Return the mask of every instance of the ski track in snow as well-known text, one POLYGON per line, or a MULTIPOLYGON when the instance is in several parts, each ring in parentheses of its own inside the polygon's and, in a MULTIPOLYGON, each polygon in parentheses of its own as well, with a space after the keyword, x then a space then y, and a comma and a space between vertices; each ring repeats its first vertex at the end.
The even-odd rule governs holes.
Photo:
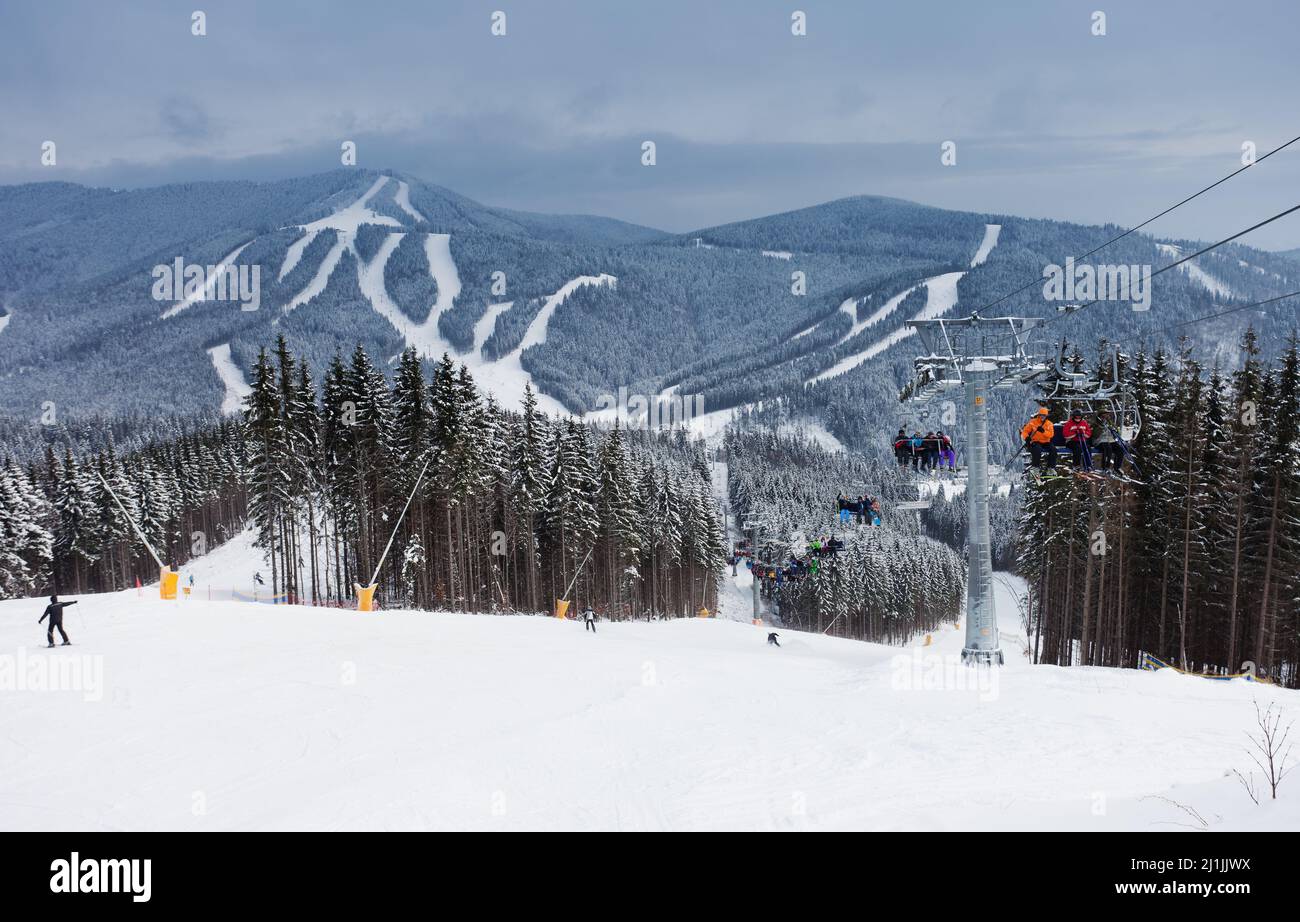
POLYGON ((243 405, 243 400, 252 390, 246 381, 242 372, 232 360, 230 343, 225 343, 207 350, 211 358, 215 369, 225 388, 225 393, 220 409, 221 414, 227 415, 239 412, 243 405))
MULTIPOLYGON (((207 298, 213 291, 218 280, 218 275, 222 273, 236 261, 241 253, 254 241, 250 240, 238 247, 219 262, 214 273, 208 275, 199 290, 179 301, 161 314, 160 319, 168 319, 185 310, 196 303, 205 303, 207 298)), ((174 280, 174 285, 182 285, 184 280, 174 280)))
POLYGON ((971 269, 982 265, 996 246, 1000 236, 1001 225, 986 224, 984 237, 970 264, 971 269))
MULTIPOLYGON (((374 311, 387 320, 401 336, 405 347, 413 347, 421 357, 436 359, 446 352, 467 366, 481 388, 505 404, 513 405, 521 399, 525 384, 531 383, 531 376, 522 366, 519 355, 530 346, 545 342, 551 316, 575 289, 590 284, 616 284, 616 277, 606 274, 573 278, 548 298, 518 347, 496 361, 486 361, 480 353, 498 315, 512 306, 514 302, 490 305, 484 317, 475 326, 473 351, 462 355, 440 334, 437 323, 444 312, 451 309, 462 288, 447 234, 425 234, 425 249, 437 294, 427 318, 419 324, 410 319, 390 297, 384 284, 384 268, 406 233, 390 233, 370 261, 362 259, 354 246, 358 227, 367 223, 401 228, 400 221, 374 212, 367 203, 386 186, 390 177, 379 177, 361 197, 345 208, 300 228, 305 234, 290 246, 278 275, 282 280, 299 262, 308 244, 324 229, 334 229, 339 236, 310 282, 285 307, 286 314, 323 292, 345 251, 357 257, 359 287, 374 311)), ((410 203, 408 184, 394 179, 398 186, 393 201, 416 221, 425 219, 410 203)), ((547 413, 569 413, 558 401, 538 392, 539 409, 547 413)))
MULTIPOLYGON (((927 304, 913 319, 922 320, 939 318, 956 305, 958 283, 965 272, 952 272, 927 279, 921 283, 927 290, 927 304)), ((912 328, 905 326, 888 334, 862 351, 842 359, 830 368, 809 379, 809 384, 829 379, 849 371, 916 333, 912 328)), ((910 289, 895 298, 900 302, 915 289, 910 289)), ((877 313, 890 312, 894 309, 887 303, 877 313)))
MULTIPOLYGON (((752 573, 742 564, 738 564, 734 578, 728 566, 724 571, 719 587, 716 617, 722 619, 751 624, 753 618, 752 573)), ((718 506, 725 511, 727 548, 729 552, 741 538, 740 528, 731 512, 727 490, 728 476, 728 463, 714 460, 711 464, 711 488, 718 506)))
POLYGON ((394 202, 399 208, 415 220, 423 222, 425 218, 418 210, 414 208, 410 200, 410 192, 409 185, 405 182, 399 180, 397 190, 394 196, 394 202))
POLYGON ((471 350, 477 355, 481 355, 481 350, 486 341, 494 331, 497 317, 512 307, 514 301, 489 304, 483 316, 475 325, 474 332, 474 344, 471 350))
MULTIPOLYGON (((1178 268, 1212 294, 1220 298, 1234 298, 1233 290, 1227 285, 1198 266, 1192 261, 1183 264, 1178 268)), ((1182 250, 1177 245, 1157 243, 1157 248, 1162 254, 1174 260, 1182 257, 1182 250)))
POLYGON ((324 291, 344 252, 352 249, 352 240, 340 232, 333 245, 324 258, 318 270, 309 283, 284 307, 283 312, 287 314, 306 303, 324 291))
MULTIPOLYGON (((899 648, 781 629, 781 649, 766 646, 768 629, 722 618, 600 624, 594 636, 575 621, 389 610, 373 613, 189 599, 163 603, 150 590, 80 596, 66 623, 77 647, 45 651, 38 598, 0 601, 0 648, 33 664, 102 656, 102 682, 81 691, 6 690, 0 766, 0 825, 9 830, 342 830, 346 829, 980 830, 1176 831, 1187 816, 1163 797, 1196 809, 1215 831, 1289 830, 1300 826, 1300 799, 1286 796, 1255 806, 1226 771, 1252 768, 1241 741, 1254 720, 1253 700, 1296 708, 1296 692, 1251 683, 1109 668, 1033 666, 1021 652, 1030 641, 1015 610, 1024 582, 1000 573, 993 584, 1007 666, 990 672, 958 665, 964 631, 951 624, 899 648), (193 791, 206 790, 211 810, 194 815, 193 791), (340 663, 349 665, 356 682, 339 682, 340 663), (1095 810, 1097 791, 1106 793, 1106 811, 1095 810), (457 702, 430 712, 429 701, 457 702)), ((723 594, 723 608, 744 617, 745 586, 737 579, 723 594)), ((240 582, 266 567, 252 557, 236 564, 240 582)))
POLYGON ((374 224, 401 228, 400 221, 373 211, 367 204, 389 181, 388 177, 380 176, 363 195, 350 205, 314 222, 299 226, 305 235, 289 247, 277 278, 282 280, 299 262, 307 245, 324 229, 334 229, 339 236, 335 245, 308 286, 293 299, 293 308, 305 302, 315 295, 304 297, 306 290, 313 290, 316 295, 323 290, 344 248, 351 248, 357 231, 362 224, 374 224))

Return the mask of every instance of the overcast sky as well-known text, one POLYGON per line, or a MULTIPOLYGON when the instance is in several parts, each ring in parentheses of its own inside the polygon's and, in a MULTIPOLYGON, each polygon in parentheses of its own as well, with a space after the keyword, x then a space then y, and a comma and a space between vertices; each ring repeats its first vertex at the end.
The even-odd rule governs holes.
MULTIPOLYGON (((1291 0, 1251 2, 1006 0, 933 2, 711 0, 549 0, 302 2, 0 0, 0 183, 61 179, 115 187, 222 178, 276 178, 336 169, 342 140, 356 141, 360 166, 403 170, 490 204, 541 211, 599 213, 679 232, 856 194, 886 194, 945 207, 1093 222, 1136 223, 1240 165, 1242 143, 1252 140, 1261 153, 1300 134, 1300 5, 1291 0), (656 141, 658 165, 640 166, 641 142, 656 141), (207 36, 191 36, 191 9, 207 14, 207 36), (57 166, 40 166, 41 143, 57 143, 57 166), (489 34, 493 10, 507 13, 505 37, 489 34), (807 13, 807 36, 791 35, 791 12, 807 13), (941 165, 940 144, 957 142, 957 165, 941 165), (1106 36, 1091 34, 1096 9, 1106 12, 1106 36)), ((1299 143, 1152 227, 1158 234, 1217 240, 1300 201, 1299 143)), ((1243 241, 1268 248, 1300 247, 1300 216, 1279 222, 1243 241)))

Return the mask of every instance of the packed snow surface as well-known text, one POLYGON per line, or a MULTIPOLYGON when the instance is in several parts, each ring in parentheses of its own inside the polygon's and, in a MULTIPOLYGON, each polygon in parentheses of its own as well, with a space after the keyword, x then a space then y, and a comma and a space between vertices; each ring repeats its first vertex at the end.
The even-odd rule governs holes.
POLYGON ((1000 236, 1001 225, 991 224, 986 224, 984 236, 970 264, 972 269, 985 263, 992 251, 996 246, 1000 236))
MULTIPOLYGON (((1229 298, 1233 297, 1233 291, 1228 285, 1196 265, 1194 261, 1181 264, 1179 269, 1216 297, 1229 298)), ((1170 244, 1156 244, 1161 254, 1173 260, 1182 259, 1183 253, 1180 247, 1170 244)))
MULTIPOLYGON (((912 319, 921 320, 935 319, 949 312, 958 301, 958 283, 965 272, 952 272, 927 279, 922 283, 927 291, 926 306, 912 319)), ((811 378, 807 383, 815 383, 844 374, 915 334, 914 328, 905 326, 892 331, 863 350, 846 357, 827 369, 811 378)), ((862 323, 862 328, 869 326, 891 313, 915 288, 901 293, 881 307, 878 311, 862 323)))
POLYGON ((40 600, 0 601, 0 827, 7 830, 454 829, 1108 829, 1173 830, 1197 824, 1177 804, 1194 808, 1212 830, 1286 829, 1300 826, 1300 786, 1283 784, 1281 800, 1256 807, 1225 772, 1252 767, 1244 749, 1255 700, 1276 702, 1292 717, 1300 711, 1295 693, 1254 684, 1115 669, 1031 666, 1019 652, 1025 640, 1013 607, 1019 584, 1003 576, 996 583, 1008 665, 994 674, 957 666, 962 632, 947 626, 929 644, 895 648, 779 629, 781 648, 766 646, 767 628, 746 624, 744 586, 727 589, 721 619, 601 624, 593 636, 578 621, 395 611, 375 613, 193 600, 162 603, 151 590, 84 597, 64 618, 75 646, 45 650, 40 600), (46 691, 16 679, 76 662, 83 678, 46 691))
POLYGON ((242 372, 232 360, 230 343, 225 343, 207 350, 217 373, 225 389, 220 411, 225 416, 242 410, 244 398, 252 391, 242 372))
MULTIPOLYGON (((212 273, 206 275, 203 285, 192 294, 180 300, 161 314, 160 319, 167 319, 187 309, 195 303, 206 301, 214 293, 220 275, 228 270, 252 241, 251 240, 241 245, 229 254, 219 262, 212 273)), ((183 285, 183 280, 176 280, 174 284, 179 287, 183 285)))

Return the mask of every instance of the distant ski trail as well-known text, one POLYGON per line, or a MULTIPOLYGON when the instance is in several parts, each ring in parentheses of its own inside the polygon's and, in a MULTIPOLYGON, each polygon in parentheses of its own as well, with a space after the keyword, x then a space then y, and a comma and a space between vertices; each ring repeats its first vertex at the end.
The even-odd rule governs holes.
MULTIPOLYGON (((957 301, 958 283, 965 273, 958 271, 926 279, 922 284, 927 290, 927 304, 913 319, 919 320, 934 319, 943 315, 953 308, 957 301)), ((806 383, 816 383, 848 372, 914 334, 914 329, 905 326, 891 332, 862 351, 846 357, 828 369, 809 379, 806 383)), ((898 304, 915 289, 913 288, 896 297, 898 304)), ((897 304, 892 307, 888 303, 880 311, 892 313, 897 304)))
MULTIPOLYGON (((233 265, 240 254, 254 241, 250 240, 238 247, 218 263, 213 273, 207 275, 203 284, 198 291, 180 301, 162 313, 160 319, 168 319, 185 310, 196 303, 205 302, 212 293, 220 275, 233 265)), ((175 279, 174 284, 179 288, 183 286, 183 279, 175 279)))
POLYGON ((222 415, 229 415, 239 412, 242 408, 244 399, 252 391, 242 372, 234 362, 231 355, 231 347, 228 342, 207 350, 211 358, 215 369, 225 388, 225 393, 220 409, 222 415))
POLYGON ((476 354, 480 354, 483 346, 494 331, 497 317, 513 307, 514 301, 489 304, 483 316, 475 325, 474 332, 474 343, 472 351, 476 354))
MULTIPOLYGON (((374 224, 401 228, 401 223, 395 219, 375 212, 367 204, 389 181, 388 177, 380 176, 365 193, 350 205, 314 222, 298 226, 305 232, 303 236, 290 245, 278 275, 281 281, 298 264, 306 248, 319 232, 326 229, 334 229, 345 244, 349 246, 361 224, 374 224)), ((294 302, 303 303, 308 299, 299 300, 296 296, 294 302)))
POLYGON ((986 224, 984 237, 970 264, 971 269, 983 264, 996 246, 1000 237, 1001 225, 986 224))
MULTIPOLYGON (((1221 298, 1234 298, 1234 293, 1230 287, 1195 264, 1189 261, 1178 268, 1212 294, 1221 298)), ((1157 247, 1161 254, 1175 260, 1182 257, 1183 253, 1181 248, 1175 245, 1157 243, 1157 247)))
POLYGON ((410 191, 409 186, 406 182, 398 180, 398 188, 394 196, 394 202, 400 209, 413 218, 418 221, 424 222, 426 219, 418 210, 414 208, 410 200, 410 191))

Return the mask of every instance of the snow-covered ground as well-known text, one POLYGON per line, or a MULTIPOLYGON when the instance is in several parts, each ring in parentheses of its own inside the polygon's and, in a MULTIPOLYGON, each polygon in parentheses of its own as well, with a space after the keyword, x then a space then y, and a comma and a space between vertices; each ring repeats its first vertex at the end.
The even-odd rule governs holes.
POLYGON ((1300 825, 1300 782, 1283 782, 1281 801, 1256 807, 1227 772, 1251 767, 1244 748, 1255 701, 1276 701, 1290 717, 1300 712, 1300 695, 1264 686, 1116 669, 1033 667, 1020 655, 1013 580, 997 580, 1008 665, 993 675, 955 665, 963 636, 953 626, 903 649, 781 630, 781 649, 765 645, 766 628, 723 619, 599 625, 594 636, 572 621, 409 612, 376 613, 200 601, 160 602, 152 593, 87 596, 66 615, 74 647, 46 651, 38 624, 41 600, 0 601, 0 827, 4 829, 920 829, 1178 829, 1201 825, 1177 805, 1194 809, 1212 830, 1293 829, 1300 825), (62 663, 63 690, 35 690, 35 676, 62 663))
POLYGON ((224 386, 225 391, 220 410, 221 414, 232 414, 240 411, 243 405, 243 400, 251 391, 243 373, 233 361, 229 342, 207 349, 215 369, 224 386))
POLYGON ((406 182, 398 180, 397 184, 398 188, 394 195, 394 201, 397 206, 408 215, 417 221, 426 221, 425 217, 416 209, 413 206, 410 200, 410 191, 409 186, 406 182))
MULTIPOLYGON (((1233 298, 1233 292, 1228 285, 1196 265, 1195 262, 1186 262, 1178 268, 1216 297, 1225 298, 1233 298)), ((1173 260, 1181 258, 1183 254, 1181 248, 1175 245, 1158 243, 1157 247, 1161 254, 1173 260)))
MULTIPOLYGON (((203 284, 195 292, 179 301, 161 314, 160 319, 167 319, 185 310, 194 304, 205 301, 213 294, 220 276, 228 270, 235 262, 243 251, 251 244, 251 240, 239 246, 219 262, 214 271, 207 275, 203 284)), ((176 280, 177 287, 183 287, 181 280, 176 280)))
MULTIPOLYGON (((965 272, 953 272, 926 279, 922 284, 927 288, 927 299, 925 307, 913 317, 917 320, 934 319, 943 315, 953 308, 957 302, 959 281, 965 272)), ((846 357, 829 368, 809 379, 809 384, 835 377, 849 371, 916 333, 913 328, 905 326, 891 332, 861 351, 846 357)), ((863 323, 864 328, 877 321, 877 315, 882 319, 895 309, 914 288, 891 299, 863 323)))
POLYGON ((12 310, 10 310, 5 314, 0 316, 0 333, 4 330, 10 322, 12 318, 12 310))
POLYGON ((992 251, 996 246, 1000 237, 1001 225, 986 224, 984 236, 970 264, 972 269, 985 263, 992 251))

